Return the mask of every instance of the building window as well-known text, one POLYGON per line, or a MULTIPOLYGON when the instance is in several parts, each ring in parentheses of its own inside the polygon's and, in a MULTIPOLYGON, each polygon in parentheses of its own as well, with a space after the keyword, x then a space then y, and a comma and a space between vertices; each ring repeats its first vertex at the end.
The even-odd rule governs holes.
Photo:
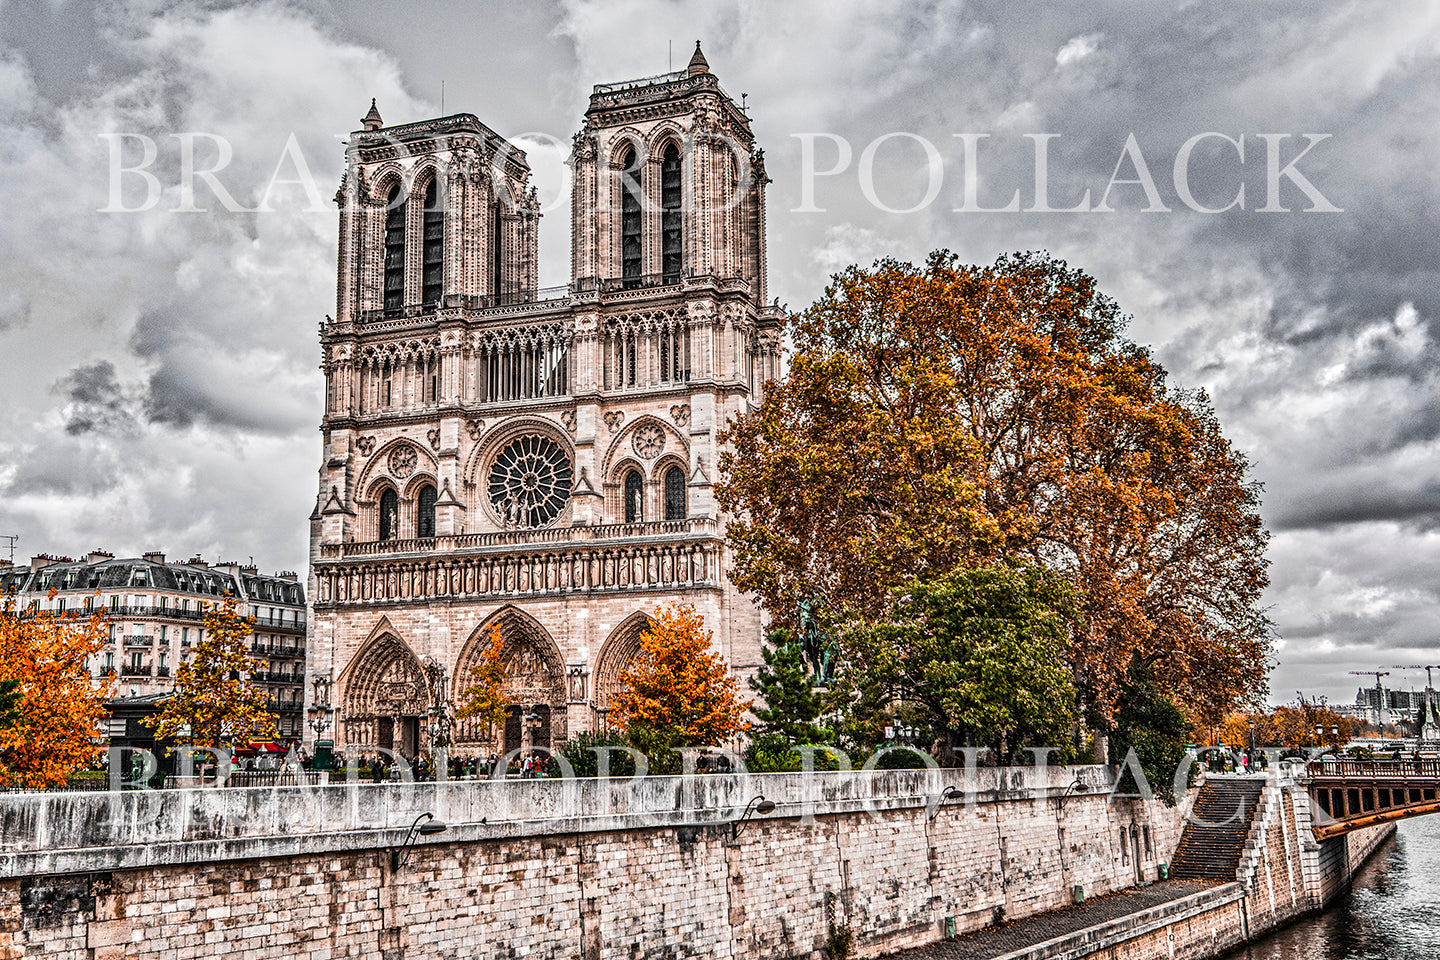
POLYGON ((662 279, 666 284, 679 282, 682 272, 682 186, 680 153, 676 145, 672 143, 666 148, 661 165, 661 201, 662 279))
POLYGON ((625 477, 624 488, 624 510, 626 523, 637 523, 643 521, 643 482, 639 471, 632 471, 625 477))
POLYGON ((437 496, 435 486, 427 484, 420 489, 417 500, 417 528, 416 537, 421 538, 433 538, 435 534, 435 509, 437 496))
POLYGON ((438 178, 432 178, 425 193, 423 221, 423 248, 422 303, 433 304, 439 301, 443 291, 443 254, 444 214, 438 201, 438 178))
POLYGON ((394 311, 402 309, 404 302, 405 229, 406 223, 405 198, 398 184, 391 188, 387 200, 384 241, 384 310, 394 311))
POLYGON ((642 231, 640 171, 641 166, 634 148, 625 153, 621 175, 622 200, 621 205, 621 260, 623 285, 628 287, 638 284, 642 271, 641 235, 642 231))
POLYGON ((684 471, 679 466, 675 466, 666 471, 664 482, 665 510, 665 520, 670 521, 684 520, 686 516, 686 480, 684 471))
POLYGON ((398 497, 394 489, 386 489, 380 497, 379 540, 389 540, 398 538, 398 497))

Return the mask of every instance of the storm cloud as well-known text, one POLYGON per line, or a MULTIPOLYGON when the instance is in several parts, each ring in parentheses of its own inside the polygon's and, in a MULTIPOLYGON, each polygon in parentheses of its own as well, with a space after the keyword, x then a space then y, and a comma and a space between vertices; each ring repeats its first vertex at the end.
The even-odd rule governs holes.
MULTIPOLYGON (((1205 389, 1264 487, 1274 583, 1268 598, 1282 639, 1273 694, 1287 700, 1297 688, 1353 699, 1352 671, 1434 660, 1433 620, 1440 601, 1440 181, 1432 174, 1440 151, 1440 8, 1419 4, 1146 4, 1102 0, 1040 8, 990 0, 900 2, 575 0, 555 5, 416 2, 399 7, 389 0, 216 3, 0 0, 0 351, 8 424, 0 436, 0 532, 21 534, 21 550, 253 554, 265 567, 301 568, 319 450, 320 389, 315 326, 333 307, 336 212, 327 203, 341 172, 342 140, 374 98, 390 124, 439 115, 464 110, 527 144, 543 196, 557 201, 540 225, 543 285, 569 279, 564 153, 592 86, 683 66, 697 38, 727 92, 744 100, 767 156, 771 290, 795 309, 816 299, 830 272, 884 255, 918 259, 940 247, 980 263, 1012 250, 1045 249, 1092 273, 1131 316, 1130 336, 1152 346, 1179 386, 1205 389), (144 136, 154 143, 158 200, 149 210, 114 211, 113 162, 142 160, 144 136), (179 177, 185 133, 202 164, 214 163, 221 140, 234 150, 220 180, 242 211, 200 186, 187 213, 179 177), (269 181, 297 177, 291 139, 320 193, 269 181), (1042 195, 1036 165, 1042 142, 1047 183, 1042 195)), ((141 207, 148 185, 136 174, 122 177, 121 207, 141 207)))

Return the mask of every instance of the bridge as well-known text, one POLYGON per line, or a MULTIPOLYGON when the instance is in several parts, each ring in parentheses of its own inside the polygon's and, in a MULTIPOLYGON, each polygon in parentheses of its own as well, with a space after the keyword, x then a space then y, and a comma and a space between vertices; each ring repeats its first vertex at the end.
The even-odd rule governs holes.
POLYGON ((1313 832, 1317 840, 1324 840, 1362 828, 1427 814, 1440 813, 1440 760, 1434 759, 1377 761, 1328 758, 1309 762, 1307 766, 1308 790, 1313 802, 1314 816, 1313 832))

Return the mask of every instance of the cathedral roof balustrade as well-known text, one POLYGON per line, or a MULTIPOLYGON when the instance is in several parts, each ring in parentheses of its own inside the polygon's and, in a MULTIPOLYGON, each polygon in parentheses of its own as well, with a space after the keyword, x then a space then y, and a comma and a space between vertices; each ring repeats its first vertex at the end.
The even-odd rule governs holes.
POLYGON ((457 551, 532 545, 580 543, 603 540, 646 540, 656 538, 719 537, 719 523, 710 517, 683 520, 515 530, 440 536, 432 538, 321 544, 321 557, 342 558, 413 554, 449 553, 457 551))

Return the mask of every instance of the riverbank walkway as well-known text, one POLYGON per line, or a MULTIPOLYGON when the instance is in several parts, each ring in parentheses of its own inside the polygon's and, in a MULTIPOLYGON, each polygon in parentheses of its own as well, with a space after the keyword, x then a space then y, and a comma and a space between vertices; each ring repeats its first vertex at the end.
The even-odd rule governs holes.
POLYGON ((991 928, 891 955, 896 960, 996 960, 1026 951, 1030 948, 1163 905, 1222 885, 1220 881, 1172 880, 1130 888, 991 928))

